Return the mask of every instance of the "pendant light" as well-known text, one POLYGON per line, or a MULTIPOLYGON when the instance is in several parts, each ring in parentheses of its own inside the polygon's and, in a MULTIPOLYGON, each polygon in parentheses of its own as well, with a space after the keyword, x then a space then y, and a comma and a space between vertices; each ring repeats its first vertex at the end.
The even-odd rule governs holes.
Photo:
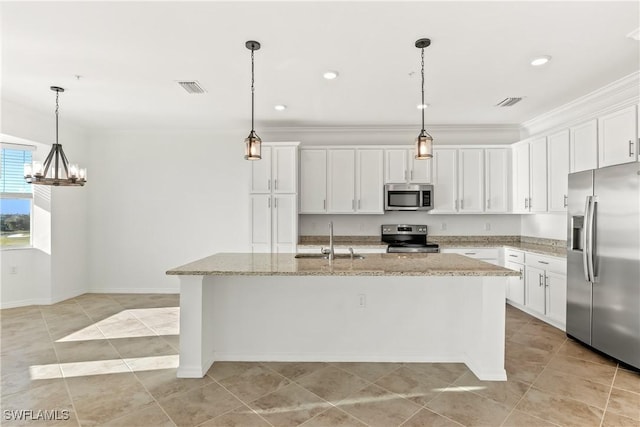
POLYGON ((245 140, 245 154, 244 158, 247 160, 261 160, 261 140, 254 130, 254 51, 259 50, 261 46, 259 42, 255 41, 247 41, 245 45, 251 52, 251 130, 249 135, 245 140))
POLYGON ((70 164, 58 139, 59 94, 65 90, 62 87, 52 86, 49 88, 56 93, 56 107, 55 111, 56 121, 56 137, 55 142, 52 147, 44 162, 33 161, 32 164, 24 164, 24 177, 27 183, 42 185, 61 186, 83 186, 86 182, 86 169, 80 169, 77 164, 70 164))
POLYGON ((426 38, 422 38, 415 42, 415 47, 421 49, 421 66, 422 96, 422 100, 420 108, 422 113, 422 127, 420 133, 416 139, 415 144, 415 159, 422 160, 429 159, 433 157, 432 149, 433 139, 430 134, 425 131, 424 118, 424 112, 426 108, 424 97, 424 48, 428 47, 431 43, 430 39, 426 38))

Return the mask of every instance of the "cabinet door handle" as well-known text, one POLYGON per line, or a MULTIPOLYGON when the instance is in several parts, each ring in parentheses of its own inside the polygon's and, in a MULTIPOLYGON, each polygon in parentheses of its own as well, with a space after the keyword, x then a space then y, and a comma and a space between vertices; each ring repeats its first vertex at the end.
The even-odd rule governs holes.
POLYGON ((278 190, 278 181, 276 178, 274 181, 275 190, 278 190))
POLYGON ((269 197, 268 200, 268 208, 271 208, 271 197, 269 197))
POLYGON ((405 181, 407 181, 408 180, 408 176, 406 168, 403 173, 405 181))
POLYGON ((529 207, 528 202, 528 198, 525 198, 525 209, 528 209, 529 207))
POLYGON ((271 190, 271 179, 268 179, 268 190, 271 190))
POLYGON ((361 209, 361 199, 358 199, 358 209, 361 209))
POLYGON ((413 181, 413 176, 414 172, 412 169, 410 172, 410 180, 413 181))
POLYGON ((523 278, 523 268, 520 268, 519 270, 520 274, 519 278, 520 278, 521 281, 523 278))
POLYGON ((458 199, 456 199, 455 202, 455 210, 458 210, 458 199))
POLYGON ((634 145, 632 140, 629 140, 629 157, 633 157, 634 153, 633 152, 634 145))
POLYGON ((564 195, 564 198, 563 207, 567 207, 568 205, 568 196, 566 195, 564 195))
POLYGON ((487 209, 490 209, 491 207, 491 200, 489 199, 487 199, 487 209))
POLYGON ((543 286, 542 280, 543 282, 543 275, 541 274, 539 274, 539 287, 543 286))
POLYGON ((545 287, 549 287, 548 280, 548 276, 545 275, 544 278, 544 283, 545 287))
POLYGON ((324 199, 323 202, 323 209, 326 210, 326 199, 324 199))
POLYGON ((460 201, 460 209, 463 210, 464 208, 464 203, 462 202, 464 202, 462 198, 460 201))
POLYGON ((352 199, 352 210, 355 210, 355 199, 352 199))

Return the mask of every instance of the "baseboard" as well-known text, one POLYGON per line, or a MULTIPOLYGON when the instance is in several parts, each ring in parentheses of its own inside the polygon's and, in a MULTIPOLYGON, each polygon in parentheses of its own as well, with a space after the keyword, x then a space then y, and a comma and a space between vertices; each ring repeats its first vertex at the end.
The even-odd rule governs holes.
POLYGON ((53 296, 49 298, 36 298, 5 302, 4 301, 0 303, 0 309, 4 309, 22 307, 33 305, 50 305, 55 304, 68 299, 76 297, 83 294, 87 292, 87 291, 83 289, 81 290, 76 290, 60 295, 53 296))
POLYGON ((420 354, 369 355, 336 353, 275 353, 245 353, 223 352, 215 352, 214 357, 215 361, 259 362, 339 362, 388 363, 464 363, 466 359, 461 355, 433 355, 426 357, 420 354))
POLYGON ((114 294, 176 294, 180 292, 179 285, 169 288, 110 288, 93 288, 87 291, 87 293, 114 294))

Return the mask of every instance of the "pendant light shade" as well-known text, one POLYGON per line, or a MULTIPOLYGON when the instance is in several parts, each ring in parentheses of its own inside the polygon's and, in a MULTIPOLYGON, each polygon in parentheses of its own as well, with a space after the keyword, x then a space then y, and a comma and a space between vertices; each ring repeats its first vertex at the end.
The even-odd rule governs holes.
POLYGON ((415 159, 422 160, 433 158, 433 139, 430 134, 426 132, 424 122, 424 114, 426 107, 424 96, 424 49, 430 45, 431 43, 430 39, 426 38, 422 38, 415 42, 415 47, 421 49, 421 89, 422 100, 421 104, 422 120, 422 127, 420 133, 415 141, 415 159))
POLYGON ((261 46, 259 42, 255 41, 247 41, 245 45, 251 52, 251 132, 245 140, 245 154, 244 158, 247 160, 261 160, 261 140, 254 130, 254 55, 254 51, 259 50, 261 46))
POLYGON ((30 164, 24 164, 24 177, 27 183, 40 185, 63 186, 83 186, 86 182, 86 169, 79 168, 76 164, 70 164, 59 141, 58 136, 59 94, 65 89, 55 86, 49 88, 56 93, 56 108, 55 112, 56 120, 56 137, 55 142, 52 147, 44 162, 34 161, 30 164))

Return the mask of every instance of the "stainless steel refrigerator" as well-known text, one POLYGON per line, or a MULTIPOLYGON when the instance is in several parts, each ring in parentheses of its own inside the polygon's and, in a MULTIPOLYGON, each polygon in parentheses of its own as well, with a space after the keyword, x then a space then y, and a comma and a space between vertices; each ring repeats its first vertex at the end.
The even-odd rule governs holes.
POLYGON ((640 163, 626 164, 570 174, 568 180, 569 187, 568 200, 567 303, 566 330, 568 335, 622 362, 640 369, 640 163))

